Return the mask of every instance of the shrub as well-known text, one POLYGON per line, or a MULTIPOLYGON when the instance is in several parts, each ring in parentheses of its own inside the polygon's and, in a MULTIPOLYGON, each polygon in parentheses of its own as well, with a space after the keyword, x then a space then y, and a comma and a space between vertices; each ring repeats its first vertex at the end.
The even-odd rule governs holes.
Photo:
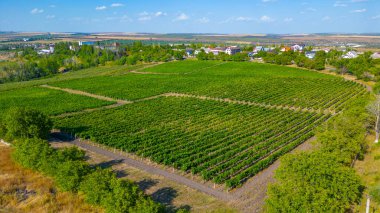
POLYGON ((46 139, 49 134, 53 124, 50 118, 41 112, 32 109, 22 108, 11 108, 8 112, 4 120, 4 123, 6 131, 7 138, 39 138, 46 139))

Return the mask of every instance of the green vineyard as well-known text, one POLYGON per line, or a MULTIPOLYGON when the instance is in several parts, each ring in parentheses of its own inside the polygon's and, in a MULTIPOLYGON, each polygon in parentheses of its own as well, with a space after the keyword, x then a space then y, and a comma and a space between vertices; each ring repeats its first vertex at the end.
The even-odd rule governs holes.
POLYGON ((206 180, 212 180, 217 183, 225 183, 230 187, 237 186, 270 164, 281 155, 287 152, 311 137, 313 128, 327 119, 329 115, 304 112, 295 112, 291 110, 282 110, 240 105, 195 100, 190 98, 175 98, 171 97, 153 100, 106 111, 100 111, 57 120, 56 127, 68 132, 76 133, 79 137, 86 138, 126 151, 135 153, 143 157, 148 157, 154 161, 186 171, 201 175, 206 180))
POLYGON ((184 61, 166 63, 144 69, 137 65, 138 71, 132 72, 130 67, 117 66, 107 69, 103 67, 69 73, 63 77, 38 81, 30 83, 26 82, 23 89, 9 90, 12 86, 0 87, 0 106, 3 111, 14 106, 26 106, 39 109, 50 115, 56 115, 68 112, 74 112, 98 107, 99 110, 54 118, 55 128, 98 143, 129 152, 167 166, 200 176, 205 180, 224 185, 228 188, 240 186, 250 178, 267 167, 280 157, 312 137, 314 129, 331 117, 350 106, 350 102, 367 93, 365 88, 360 84, 337 77, 316 72, 266 64, 211 61, 184 61), (122 100, 133 101, 111 108, 103 107, 114 103, 80 95, 39 87, 42 83, 57 87, 71 89, 122 100))

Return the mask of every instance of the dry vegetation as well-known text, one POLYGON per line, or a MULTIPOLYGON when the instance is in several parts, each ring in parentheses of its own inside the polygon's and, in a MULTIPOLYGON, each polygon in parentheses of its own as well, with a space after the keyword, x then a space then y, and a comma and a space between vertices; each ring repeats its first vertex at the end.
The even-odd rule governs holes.
MULTIPOLYGON (((365 212, 366 202, 366 196, 369 192, 369 188, 380 185, 380 145, 373 143, 374 139, 374 135, 370 135, 366 138, 369 145, 368 152, 365 156, 364 161, 356 161, 355 168, 357 172, 361 177, 363 184, 368 188, 364 191, 364 195, 362 199, 360 204, 354 209, 358 212, 365 212)), ((380 212, 380 203, 377 203, 373 200, 371 200, 371 212, 380 212)))
POLYGON ((102 209, 93 207, 85 203, 82 197, 70 193, 62 192, 58 192, 54 185, 53 181, 50 179, 30 170, 22 168, 15 164, 11 159, 11 148, 0 145, 0 212, 36 212, 40 213, 49 212, 103 212, 102 209))

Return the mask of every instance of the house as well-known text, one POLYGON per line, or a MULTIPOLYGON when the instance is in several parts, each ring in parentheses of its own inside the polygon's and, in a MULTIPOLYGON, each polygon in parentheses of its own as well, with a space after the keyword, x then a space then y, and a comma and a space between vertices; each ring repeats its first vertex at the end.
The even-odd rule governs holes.
POLYGON ((78 41, 79 46, 86 45, 95 45, 95 41, 78 41))
POLYGON ((283 52, 287 52, 292 50, 291 47, 282 47, 280 51, 283 52))
POLYGON ((372 54, 371 57, 373 59, 380 59, 380 52, 376 52, 372 54))
POLYGON ((305 51, 305 56, 310 59, 313 59, 315 57, 316 53, 316 51, 307 51, 306 53, 305 51))
POLYGON ((37 52, 38 54, 42 55, 46 54, 50 54, 54 53, 54 44, 50 44, 49 47, 49 49, 42 49, 37 52))
POLYGON ((222 47, 217 47, 215 48, 208 48, 208 52, 206 50, 206 53, 211 53, 209 52, 213 53, 215 55, 220 55, 218 54, 223 52, 224 53, 226 52, 226 48, 222 47))
POLYGON ((302 52, 304 50, 305 46, 304 44, 298 45, 299 44, 295 44, 291 46, 291 49, 295 52, 299 51, 302 52))
POLYGON ((185 51, 186 55, 189 57, 190 57, 194 54, 194 50, 191 48, 187 48, 185 51))
POLYGON ((257 53, 261 51, 265 51, 264 50, 263 46, 256 46, 253 51, 255 53, 257 53))
POLYGON ((349 59, 357 58, 358 57, 358 53, 355 51, 351 51, 347 52, 344 56, 343 54, 342 58, 349 59))
POLYGON ((239 47, 235 46, 230 46, 231 47, 227 47, 225 50, 225 53, 229 55, 233 55, 242 51, 241 50, 239 47))

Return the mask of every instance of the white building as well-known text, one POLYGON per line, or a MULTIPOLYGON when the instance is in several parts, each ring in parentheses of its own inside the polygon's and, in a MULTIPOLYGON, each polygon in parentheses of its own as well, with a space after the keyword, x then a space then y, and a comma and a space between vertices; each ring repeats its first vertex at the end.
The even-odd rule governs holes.
POLYGON ((355 51, 351 51, 347 52, 344 56, 343 54, 342 58, 349 59, 357 58, 358 57, 358 53, 355 51))

